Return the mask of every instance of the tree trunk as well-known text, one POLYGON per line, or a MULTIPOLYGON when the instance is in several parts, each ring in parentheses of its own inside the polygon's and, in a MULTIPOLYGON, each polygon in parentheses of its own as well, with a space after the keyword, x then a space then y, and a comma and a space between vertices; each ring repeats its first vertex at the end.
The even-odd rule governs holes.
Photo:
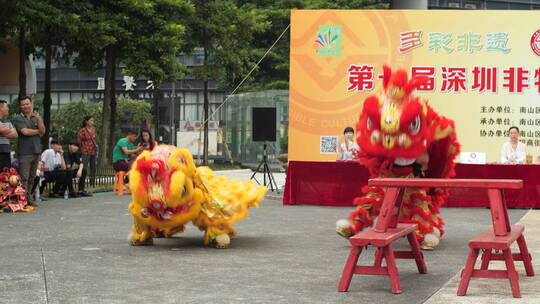
POLYGON ((51 92, 51 72, 52 52, 52 48, 49 37, 46 43, 45 48, 45 81, 44 86, 43 109, 43 119, 46 131, 44 136, 41 139, 42 146, 43 150, 48 149, 49 145, 50 127, 51 121, 51 107, 52 103, 51 92))
MULTIPOLYGON (((208 84, 208 80, 206 76, 205 75, 204 84, 204 91, 203 93, 204 97, 204 101, 203 105, 204 109, 204 124, 203 145, 203 165, 208 165, 208 123, 209 111, 208 84)), ((207 48, 205 46, 204 51, 204 60, 203 65, 206 66, 208 56, 207 52, 207 48)))
POLYGON ((109 146, 113 146, 111 133, 113 133, 111 122, 111 117, 112 113, 111 108, 112 100, 115 99, 115 61, 114 46, 110 45, 106 47, 105 54, 106 59, 105 78, 105 88, 102 113, 102 120, 101 141, 99 147, 99 153, 100 159, 98 165, 102 167, 110 165, 111 161, 111 154, 109 154, 109 146))
POLYGON ((26 39, 25 34, 26 30, 24 26, 19 27, 19 41, 18 45, 19 51, 19 97, 27 95, 26 88, 26 65, 25 67, 26 59, 26 39))
POLYGON ((160 112, 159 110, 160 102, 162 98, 162 94, 157 84, 154 84, 153 95, 154 102, 153 109, 153 120, 155 130, 154 131, 154 140, 160 142, 159 134, 160 120, 160 112))

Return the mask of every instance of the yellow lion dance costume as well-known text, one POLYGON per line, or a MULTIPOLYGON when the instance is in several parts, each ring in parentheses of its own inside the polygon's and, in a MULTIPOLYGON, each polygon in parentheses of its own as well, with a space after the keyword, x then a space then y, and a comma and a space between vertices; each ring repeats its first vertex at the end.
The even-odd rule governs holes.
POLYGON ((168 237, 184 231, 186 223, 191 222, 204 232, 204 243, 219 248, 227 248, 230 243, 230 237, 235 236, 236 232, 232 227, 235 223, 248 215, 248 207, 258 207, 258 202, 264 199, 267 188, 262 186, 255 185, 250 181, 230 180, 225 177, 216 176, 212 170, 206 167, 200 167, 196 168, 192 156, 188 150, 166 145, 159 145, 152 151, 145 151, 137 157, 129 174, 132 197, 129 209, 134 219, 131 233, 128 238, 131 245, 153 245, 153 237, 168 237))

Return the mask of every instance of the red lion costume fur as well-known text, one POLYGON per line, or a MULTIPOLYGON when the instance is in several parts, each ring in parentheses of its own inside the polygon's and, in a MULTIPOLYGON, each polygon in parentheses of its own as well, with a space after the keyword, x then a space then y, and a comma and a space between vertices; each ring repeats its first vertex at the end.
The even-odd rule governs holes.
MULTIPOLYGON (((407 72, 403 70, 392 71, 384 65, 383 92, 376 96, 369 96, 364 102, 357 127, 357 141, 360 147, 359 162, 369 169, 371 177, 391 177, 410 178, 415 177, 448 178, 454 176, 454 160, 459 151, 454 122, 438 114, 429 106, 427 101, 412 95, 412 91, 425 82, 425 78, 408 79, 407 72)), ((438 216, 439 208, 448 194, 446 189, 432 188, 407 188, 403 197, 403 205, 400 216, 401 222, 418 224, 419 229, 416 234, 423 249, 432 249, 438 245, 440 238, 444 233, 443 226, 445 222, 438 216)), ((359 232, 365 227, 371 226, 381 207, 385 188, 365 186, 362 190, 364 195, 353 200, 357 208, 349 215, 348 220, 338 220, 337 225, 337 232, 344 237, 349 237, 359 232)))

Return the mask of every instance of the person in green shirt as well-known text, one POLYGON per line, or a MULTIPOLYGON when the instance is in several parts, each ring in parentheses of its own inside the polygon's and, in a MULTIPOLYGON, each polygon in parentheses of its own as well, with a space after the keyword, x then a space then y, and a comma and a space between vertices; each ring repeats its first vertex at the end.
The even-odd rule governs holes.
POLYGON ((131 167, 132 157, 140 152, 145 148, 141 147, 136 147, 134 144, 138 136, 137 131, 129 130, 126 137, 120 139, 116 144, 114 148, 112 157, 113 167, 115 171, 129 171, 130 167, 131 167))

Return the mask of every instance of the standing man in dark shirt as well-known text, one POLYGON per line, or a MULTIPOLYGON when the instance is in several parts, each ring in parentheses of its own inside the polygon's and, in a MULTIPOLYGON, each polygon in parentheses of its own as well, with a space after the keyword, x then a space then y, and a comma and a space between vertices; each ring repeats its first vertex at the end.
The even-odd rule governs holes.
POLYGON ((85 180, 87 175, 87 171, 82 161, 82 155, 79 149, 79 142, 74 141, 69 144, 68 153, 64 153, 64 157, 66 166, 68 171, 68 177, 69 179, 68 184, 70 195, 71 197, 82 196, 90 196, 92 195, 84 190, 85 184, 85 180), (78 188, 79 192, 75 193, 73 185, 73 178, 79 178, 78 184, 78 188))
POLYGON ((35 176, 39 160, 42 149, 41 146, 40 137, 45 134, 45 127, 39 113, 34 112, 32 99, 26 95, 19 98, 20 109, 21 113, 15 118, 13 122, 18 133, 18 152, 20 171, 23 186, 25 187, 27 193, 28 205, 36 206, 30 193, 35 176))
POLYGON ((11 148, 9 139, 17 138, 17 133, 10 122, 6 119, 9 114, 9 108, 6 100, 0 100, 0 172, 4 170, 4 168, 11 168, 11 154, 10 156, 11 148))

